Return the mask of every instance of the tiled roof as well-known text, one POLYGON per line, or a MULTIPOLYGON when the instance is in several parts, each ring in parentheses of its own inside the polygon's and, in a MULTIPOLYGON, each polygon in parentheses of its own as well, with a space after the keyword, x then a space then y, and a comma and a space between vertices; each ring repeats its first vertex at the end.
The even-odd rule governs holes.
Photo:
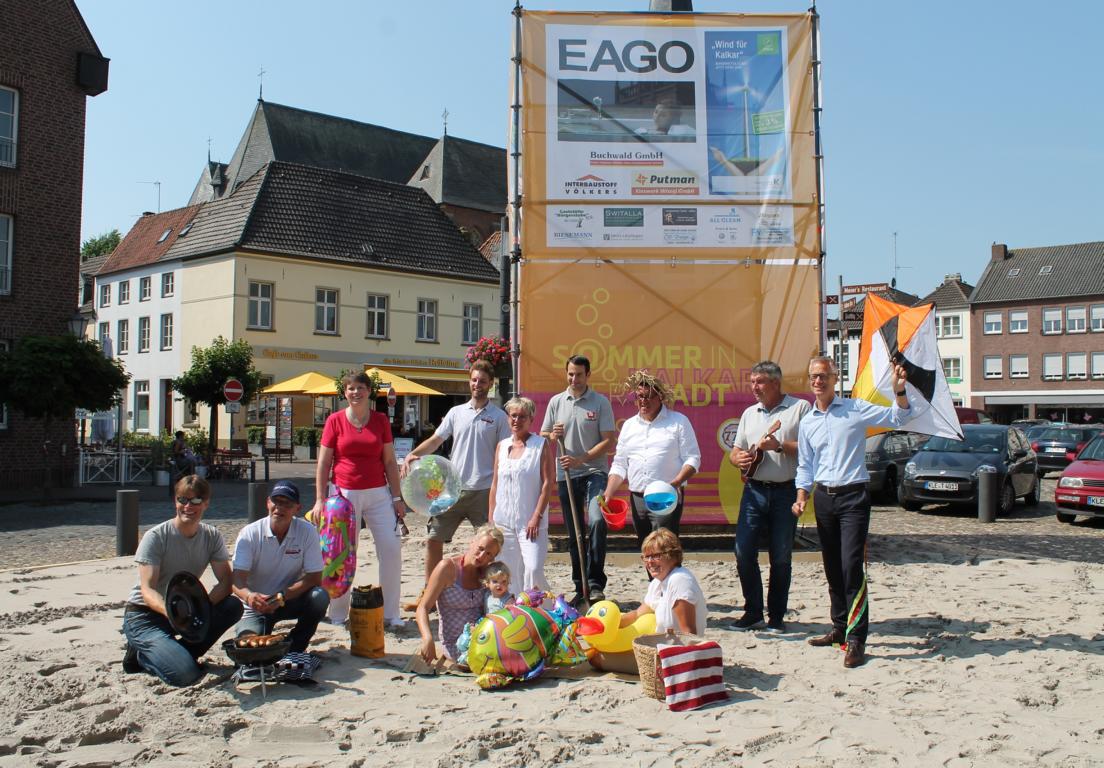
MULTIPOLYGON (((873 294, 879 297, 906 306, 912 306, 917 303, 918 297, 914 295, 891 287, 888 291, 880 291, 873 294)), ((838 331, 841 325, 845 331, 861 331, 863 324, 863 320, 848 320, 828 319, 827 324, 827 331, 838 331)), ((846 310, 850 312, 863 312, 865 303, 865 294, 860 296, 855 304, 846 310)))
POLYGON ((479 250, 482 256, 493 266, 497 269, 499 268, 502 244, 502 231, 496 230, 480 245, 479 250))
POLYGON ((915 305, 934 303, 937 309, 950 309, 967 308, 969 304, 969 297, 974 288, 970 285, 952 277, 948 277, 939 287, 918 301, 915 305))
POLYGON ((163 260, 167 260, 233 251, 240 243, 245 226, 263 182, 265 174, 261 169, 229 196, 203 204, 194 218, 191 228, 185 237, 177 239, 173 247, 164 254, 163 260))
POLYGON ((157 214, 149 214, 141 216, 115 249, 107 258, 97 274, 104 275, 156 262, 166 254, 177 240, 182 229, 197 213, 199 206, 189 206, 157 214), (161 241, 162 236, 167 230, 169 234, 161 241))
POLYGON ((1080 296, 1104 295, 1104 241, 1033 248, 1008 249, 1006 259, 989 262, 970 298, 970 304, 1017 301, 1056 299, 1080 296))
POLYGON ((504 149, 445 135, 417 168, 408 181, 409 185, 421 187, 437 202, 463 207, 500 213, 506 210, 507 186, 507 155, 504 149))

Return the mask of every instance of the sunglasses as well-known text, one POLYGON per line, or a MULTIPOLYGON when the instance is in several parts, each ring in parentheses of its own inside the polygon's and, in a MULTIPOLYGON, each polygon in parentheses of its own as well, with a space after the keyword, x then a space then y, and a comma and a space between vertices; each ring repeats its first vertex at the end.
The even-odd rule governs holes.
POLYGON ((181 497, 176 497, 176 502, 181 505, 191 505, 196 506, 201 505, 207 500, 201 497, 181 497))
POLYGON ((655 553, 646 553, 641 555, 641 560, 645 562, 660 560, 670 555, 672 551, 667 550, 655 553))
POLYGON ((810 374, 809 379, 814 381, 821 380, 826 380, 832 377, 833 374, 818 373, 814 374, 810 374))
POLYGON ((646 393, 639 393, 639 392, 635 394, 635 399, 639 401, 647 401, 655 398, 659 395, 654 391, 650 391, 646 393))

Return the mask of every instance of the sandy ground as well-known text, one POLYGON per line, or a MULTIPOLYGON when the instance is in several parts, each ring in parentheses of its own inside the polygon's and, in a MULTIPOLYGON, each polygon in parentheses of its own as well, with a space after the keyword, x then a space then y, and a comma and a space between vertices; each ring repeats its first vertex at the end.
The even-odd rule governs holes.
MULTIPOLYGON (((1083 766, 1104 764, 1104 566, 1099 555, 1104 536, 1100 526, 1059 527, 1043 508, 982 529, 968 516, 935 513, 908 518, 933 530, 933 535, 874 535, 871 548, 872 622, 868 665, 845 671, 839 650, 811 648, 804 640, 828 630, 825 581, 816 558, 796 562, 786 636, 727 630, 742 601, 732 555, 711 555, 690 562, 706 592, 711 611, 707 636, 723 646, 730 703, 680 715, 641 695, 639 686, 600 676, 544 680, 498 692, 483 692, 465 677, 419 677, 400 671, 418 640, 413 625, 387 636, 389 658, 377 661, 352 657, 344 629, 322 626, 311 649, 325 660, 313 688, 274 684, 263 698, 259 685, 230 683, 231 665, 218 649, 208 657, 208 675, 195 687, 176 691, 145 675, 122 674, 121 608, 136 571, 128 558, 0 573, 0 648, 8 670, 0 689, 0 766, 368 766, 550 765, 583 762, 596 766, 793 765, 797 766, 978 765, 1083 766), (941 527, 973 533, 939 535, 941 527)), ((639 565, 612 566, 607 594, 634 603, 646 589, 639 565)), ((415 533, 405 542, 404 596, 420 587, 422 538, 415 533)), ((560 560, 547 568, 552 584, 570 586, 568 566, 560 560)), ((370 558, 357 582, 370 583, 376 570, 370 558)), ((904 514, 895 510, 875 512, 876 521, 904 514)))

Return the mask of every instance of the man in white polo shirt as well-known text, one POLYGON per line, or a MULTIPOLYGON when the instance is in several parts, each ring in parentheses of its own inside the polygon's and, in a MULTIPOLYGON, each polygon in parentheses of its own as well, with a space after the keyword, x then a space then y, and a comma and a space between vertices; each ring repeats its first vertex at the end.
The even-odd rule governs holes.
MULTIPOLYGON (((462 490, 459 500, 443 514, 429 518, 425 566, 426 582, 442 558, 444 544, 450 543, 462 519, 468 519, 475 530, 488 521, 489 491, 492 483, 495 451, 499 442, 510 436, 509 422, 504 411, 488 398, 495 370, 487 361, 478 360, 471 365, 469 378, 470 400, 449 410, 435 432, 407 455, 400 466, 400 475, 405 477, 412 463, 440 447, 449 437, 453 438, 450 460, 461 477, 462 490)), ((406 604, 404 608, 414 610, 417 604, 406 604)))
POLYGON ((298 515, 301 508, 299 490, 293 482, 283 480, 276 483, 267 500, 268 516, 243 527, 236 542, 233 563, 233 592, 247 608, 235 634, 270 634, 278 621, 297 620, 289 636, 291 652, 304 652, 329 604, 329 595, 321 586, 323 565, 319 535, 316 528, 298 515))

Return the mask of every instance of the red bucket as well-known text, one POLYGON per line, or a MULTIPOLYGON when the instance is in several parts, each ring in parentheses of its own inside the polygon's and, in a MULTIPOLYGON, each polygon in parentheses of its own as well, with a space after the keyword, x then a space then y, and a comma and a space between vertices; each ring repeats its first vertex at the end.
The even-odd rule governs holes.
POLYGON ((608 527, 613 530, 619 530, 625 527, 626 521, 630 508, 628 502, 620 498, 616 498, 608 501, 605 508, 602 508, 602 514, 606 521, 608 527))

